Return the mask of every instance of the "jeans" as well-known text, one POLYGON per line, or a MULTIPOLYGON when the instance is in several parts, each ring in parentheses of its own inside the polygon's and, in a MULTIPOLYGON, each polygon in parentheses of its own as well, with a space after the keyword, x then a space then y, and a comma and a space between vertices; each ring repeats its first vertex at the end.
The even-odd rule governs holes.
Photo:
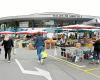
POLYGON ((42 49, 43 51, 43 46, 38 46, 37 48, 37 52, 38 60, 40 61, 42 56, 41 55, 42 49))

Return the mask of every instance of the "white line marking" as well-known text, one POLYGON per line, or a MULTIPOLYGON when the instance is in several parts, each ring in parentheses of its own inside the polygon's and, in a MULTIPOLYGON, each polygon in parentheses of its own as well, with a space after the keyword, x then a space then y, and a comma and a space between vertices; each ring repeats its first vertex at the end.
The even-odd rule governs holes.
POLYGON ((36 67, 34 68, 38 71, 34 71, 24 70, 24 69, 20 63, 16 58, 15 61, 18 65, 20 69, 22 72, 22 73, 26 74, 37 75, 45 77, 47 80, 52 80, 52 79, 49 72, 38 68, 36 67))
POLYGON ((65 62, 78 67, 87 67, 84 65, 80 66, 80 65, 75 64, 68 61, 66 61, 64 60, 51 55, 48 56, 52 57, 57 60, 65 62))

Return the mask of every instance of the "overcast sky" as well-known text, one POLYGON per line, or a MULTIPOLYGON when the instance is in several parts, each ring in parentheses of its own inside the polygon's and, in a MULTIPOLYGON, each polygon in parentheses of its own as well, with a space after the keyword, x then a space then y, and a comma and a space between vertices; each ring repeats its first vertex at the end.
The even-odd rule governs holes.
POLYGON ((100 0, 0 0, 0 17, 12 16, 21 15, 25 15, 37 13, 48 12, 60 12, 73 13, 85 15, 87 15, 100 16, 100 0))

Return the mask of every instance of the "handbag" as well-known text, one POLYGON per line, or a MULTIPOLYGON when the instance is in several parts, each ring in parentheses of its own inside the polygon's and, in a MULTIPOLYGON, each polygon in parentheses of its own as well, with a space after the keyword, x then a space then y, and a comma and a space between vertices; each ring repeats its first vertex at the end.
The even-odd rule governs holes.
POLYGON ((12 52, 14 56, 16 53, 16 49, 14 48, 12 48, 12 52))
POLYGON ((46 50, 45 50, 41 52, 42 58, 43 59, 47 58, 48 56, 48 54, 46 50))

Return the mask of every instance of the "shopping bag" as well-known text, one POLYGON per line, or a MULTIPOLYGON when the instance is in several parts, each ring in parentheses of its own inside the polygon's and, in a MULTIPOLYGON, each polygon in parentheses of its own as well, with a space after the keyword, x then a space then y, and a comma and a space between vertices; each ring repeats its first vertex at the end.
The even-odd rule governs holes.
POLYGON ((48 54, 46 50, 45 50, 41 52, 42 58, 43 59, 47 58, 48 56, 48 54))
POLYGON ((16 49, 14 48, 12 48, 12 51, 13 55, 16 55, 16 49))
POLYGON ((72 62, 78 62, 79 58, 79 56, 75 56, 72 58, 72 62))

